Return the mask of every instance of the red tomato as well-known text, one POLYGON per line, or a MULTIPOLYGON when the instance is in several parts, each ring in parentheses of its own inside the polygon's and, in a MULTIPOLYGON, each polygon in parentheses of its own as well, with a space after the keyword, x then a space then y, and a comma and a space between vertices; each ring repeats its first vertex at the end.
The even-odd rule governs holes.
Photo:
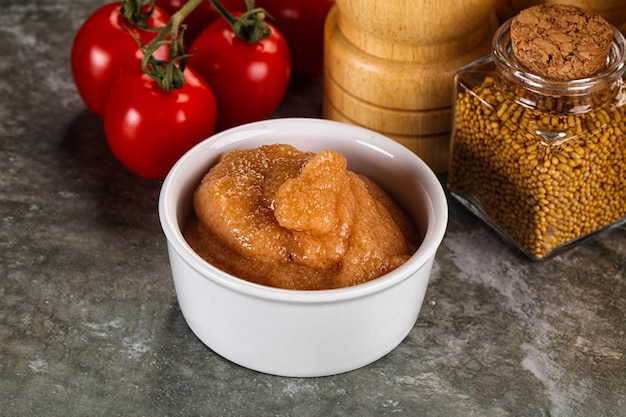
MULTIPOLYGON (((187 26, 185 33, 185 41, 189 46, 206 27, 220 16, 209 0, 204 0, 188 15, 184 22, 187 26)), ((172 15, 188 2, 188 0, 156 0, 156 5, 161 7, 172 15)), ((245 0, 220 0, 221 4, 230 11, 245 11, 246 7, 245 0)))
MULTIPOLYGON (((129 33, 128 28, 140 39, 143 44, 147 44, 156 34, 133 27, 120 13, 121 2, 106 4, 94 12, 83 24, 76 34, 71 51, 71 66, 76 87, 87 106, 98 115, 103 115, 108 94, 119 76, 133 69, 140 69, 143 54, 137 43, 129 33)), ((151 16, 146 23, 151 27, 158 27, 166 25, 169 20, 169 14, 160 8, 155 8, 151 16)), ((161 47, 155 54, 156 59, 168 59, 168 47, 161 47)))
POLYGON ((286 38, 291 53, 292 67, 294 73, 310 75, 320 75, 323 70, 323 49, 324 27, 327 14, 335 0, 263 0, 263 7, 274 20, 272 22, 276 25, 286 38))
POLYGON ((216 118, 216 105, 214 96, 210 88, 191 68, 187 67, 184 72, 185 84, 180 88, 165 93, 158 83, 140 70, 130 72, 120 77, 113 88, 104 115, 104 128, 108 143, 112 151, 122 164, 139 176, 150 179, 163 179, 178 159, 192 147, 214 133, 216 118))
POLYGON ((211 87, 216 97, 218 112, 217 130, 221 130, 238 125, 268 118, 279 105, 287 90, 291 73, 290 57, 287 44, 281 33, 270 23, 271 32, 270 36, 256 43, 248 43, 235 35, 229 23, 224 19, 218 19, 203 31, 189 49, 190 56, 187 61, 211 87))

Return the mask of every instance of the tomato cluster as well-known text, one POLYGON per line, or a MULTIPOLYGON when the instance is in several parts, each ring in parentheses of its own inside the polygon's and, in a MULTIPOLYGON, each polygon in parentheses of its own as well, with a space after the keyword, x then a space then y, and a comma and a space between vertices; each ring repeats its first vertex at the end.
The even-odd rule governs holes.
MULTIPOLYGON (((185 20, 186 27, 185 40, 186 44, 190 45, 207 26, 219 18, 220 14, 208 0, 200 3, 185 20)), ((155 0, 155 4, 168 12, 168 13, 173 14, 186 4, 189 0, 155 0)), ((243 11, 247 8, 244 0, 220 0, 220 3, 227 9, 232 12, 243 11)), ((258 5, 258 1, 255 1, 255 5, 258 5)))
MULTIPOLYGON (((112 152, 126 167, 139 176, 152 179, 162 179, 176 161, 189 149, 218 130, 269 117, 279 105, 287 89, 293 67, 296 72, 307 74, 320 74, 323 20, 333 0, 305 0, 293 3, 288 0, 255 0, 255 7, 266 2, 270 17, 264 21, 270 35, 256 42, 249 42, 235 35, 233 22, 221 17, 208 0, 202 1, 186 18, 183 39, 187 56, 184 64, 175 64, 185 78, 181 88, 164 89, 162 84, 146 73, 145 48, 157 35, 156 29, 166 27, 173 16, 189 0, 157 0, 153 6, 146 6, 135 13, 144 19, 138 22, 129 18, 122 6, 132 3, 139 8, 141 0, 126 0, 106 4, 94 12, 79 29, 72 46, 71 65, 76 87, 87 106, 104 119, 105 134, 112 152), (304 22, 310 19, 308 28, 295 22, 304 22), (282 28, 291 35, 287 40, 282 33, 282 28)), ((174 47, 163 40, 152 52, 152 59, 159 63, 172 61, 174 47)), ((245 12, 248 5, 246 0, 220 0, 221 4, 236 17, 245 12)))
MULTIPOLYGON (((255 6, 264 8, 269 15, 269 19, 280 31, 286 39, 290 52, 293 72, 306 75, 318 75, 322 73, 323 49, 323 35, 325 19, 335 0, 255 0, 255 6)), ((219 17, 218 13, 209 1, 204 1, 184 20, 188 27, 185 38, 189 46, 207 26, 219 17)), ((172 14, 186 4, 188 0, 156 0, 156 4, 172 14)), ((245 11, 245 0, 221 0, 222 4, 230 11, 245 11)))
MULTIPOLYGON (((109 3, 96 10, 84 23, 77 32, 72 47, 71 65, 74 79, 78 91, 88 107, 98 115, 103 116, 107 97, 118 77, 131 70, 139 68, 144 55, 133 36, 137 37, 141 43, 146 44, 155 37, 155 33, 141 30, 127 22, 120 12, 121 3, 109 3)), ((166 25, 171 16, 163 9, 156 7, 145 23, 151 27, 160 27, 166 25)), ((167 59, 168 55, 167 47, 158 49, 155 55, 158 59, 167 59)))

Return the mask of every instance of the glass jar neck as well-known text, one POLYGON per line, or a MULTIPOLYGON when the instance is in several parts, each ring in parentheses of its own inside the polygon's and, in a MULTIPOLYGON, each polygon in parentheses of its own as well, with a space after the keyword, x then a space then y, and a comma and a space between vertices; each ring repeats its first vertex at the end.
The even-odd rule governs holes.
POLYGON ((623 34, 613 26, 613 41, 606 66, 603 71, 589 78, 565 81, 547 79, 525 71, 517 62, 512 51, 510 31, 511 19, 500 26, 494 36, 492 56, 497 69, 498 80, 504 89, 514 92, 517 101, 522 105, 530 107, 539 107, 548 102, 552 105, 557 105, 560 111, 580 113, 614 101, 618 95, 623 95, 622 86, 623 82, 622 78, 626 69, 626 41, 623 34))

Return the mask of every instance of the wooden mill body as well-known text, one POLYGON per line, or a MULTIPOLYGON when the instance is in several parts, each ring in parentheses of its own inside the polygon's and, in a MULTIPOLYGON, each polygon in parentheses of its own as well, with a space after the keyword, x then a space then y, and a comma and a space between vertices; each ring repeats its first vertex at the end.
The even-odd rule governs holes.
POLYGON ((327 18, 325 26, 324 117, 367 127, 394 139, 411 149, 437 172, 446 172, 448 163, 454 83, 454 74, 460 68, 490 53, 492 37, 498 25, 495 13, 495 0, 336 0, 327 18))

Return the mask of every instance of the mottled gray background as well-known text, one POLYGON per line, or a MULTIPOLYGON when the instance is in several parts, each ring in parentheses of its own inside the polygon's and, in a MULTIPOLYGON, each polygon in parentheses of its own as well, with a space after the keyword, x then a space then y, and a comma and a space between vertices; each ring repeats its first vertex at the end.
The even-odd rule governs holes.
MULTIPOLYGON (((73 85, 68 59, 72 39, 81 22, 104 2, 91 0, 0 0, 0 416, 439 416, 626 416, 626 344, 626 230, 624 226, 544 263, 534 263, 521 256, 457 204, 451 201, 449 229, 437 258, 420 317, 406 340, 388 356, 364 368, 337 376, 307 379, 274 377, 244 369, 217 356, 190 333, 179 311, 171 281, 164 239, 157 218, 157 201, 160 183, 138 179, 118 164, 106 146, 101 120, 86 109, 73 85)), ((321 116, 321 79, 297 78, 276 116, 321 116)))

